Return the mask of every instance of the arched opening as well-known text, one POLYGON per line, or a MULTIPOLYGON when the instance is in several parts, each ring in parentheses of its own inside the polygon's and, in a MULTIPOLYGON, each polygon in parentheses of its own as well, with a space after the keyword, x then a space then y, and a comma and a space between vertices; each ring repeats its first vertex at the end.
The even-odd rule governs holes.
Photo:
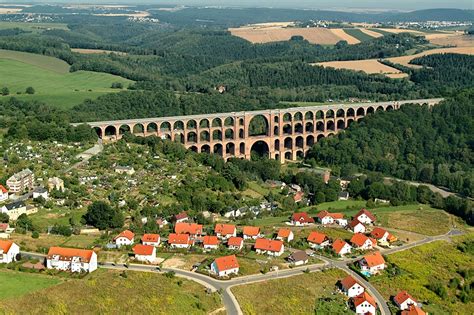
POLYGON ((294 121, 302 121, 303 117, 302 113, 300 112, 296 112, 298 113, 295 113, 293 117, 294 119, 294 121))
POLYGON ((311 136, 307 136, 306 141, 306 145, 309 147, 313 146, 315 142, 315 140, 314 136, 310 135, 311 136))
POLYGON ((207 119, 202 119, 201 121, 200 119, 199 126, 200 128, 204 128, 206 129, 210 127, 209 122, 209 120, 207 119))
POLYGON ((284 148, 287 150, 292 150, 293 148, 293 139, 291 137, 287 137, 286 139, 285 137, 284 144, 284 148))
POLYGON ((240 143, 239 148, 239 153, 242 155, 246 154, 245 153, 245 143, 241 142, 243 143, 240 143))
POLYGON ((326 113, 325 117, 326 119, 329 118, 334 118, 334 111, 332 110, 328 110, 326 113))
POLYGON ((218 140, 216 141, 221 141, 222 139, 222 132, 219 130, 214 130, 212 134, 212 138, 214 141, 218 140))
POLYGON ((215 154, 219 154, 217 155, 223 156, 223 148, 222 144, 215 144, 214 146, 213 153, 215 154))
POLYGON ((324 115, 323 111, 320 110, 316 112, 316 119, 324 119, 324 115))
POLYGON ((292 133, 292 128, 290 124, 286 124, 285 126, 284 124, 283 130, 283 134, 287 135, 291 135, 292 133))
POLYGON ((345 128, 345 124, 344 120, 338 120, 337 123, 337 129, 343 129, 345 128))
POLYGON ((210 146, 208 145, 203 145, 201 148, 201 153, 210 153, 210 146))
POLYGON ((383 111, 384 111, 384 110, 383 106, 378 106, 380 107, 377 107, 376 111, 378 112, 383 111))
POLYGON ((357 116, 363 116, 365 115, 365 111, 364 108, 360 107, 362 108, 358 108, 357 111, 357 116))
POLYGON ((283 116, 283 122, 291 122, 292 120, 291 114, 289 113, 285 113, 283 116))
POLYGON ((322 122, 317 122, 316 126, 316 130, 320 132, 324 132, 325 128, 324 127, 324 123, 322 122))
POLYGON ((279 123, 279 117, 278 116, 274 116, 274 123, 279 123))
POLYGON ((268 144, 264 141, 258 141, 254 143, 251 148, 251 157, 254 158, 259 158, 264 157, 269 158, 269 152, 270 152, 268 144))
POLYGON ((300 136, 296 138, 295 145, 296 143, 296 148, 301 148, 301 150, 304 146, 304 141, 303 137, 300 136))
POLYGON ((309 111, 310 112, 306 112, 305 115, 305 120, 313 120, 314 117, 313 112, 309 111))
POLYGON ((291 152, 285 152, 284 157, 285 155, 285 160, 292 160, 292 157, 291 152))
POLYGON ((332 121, 328 121, 327 124, 326 130, 330 131, 329 130, 333 131, 335 130, 335 126, 334 121, 330 120, 332 121))
POLYGON ((222 127, 222 120, 220 118, 216 118, 214 119, 213 119, 212 123, 212 127, 222 127))
POLYGON ((133 126, 133 134, 138 134, 136 133, 143 134, 145 129, 144 128, 143 124, 139 123, 133 126))
POLYGON ((98 138, 102 138, 102 129, 99 127, 93 127, 94 130, 98 137, 98 138))
POLYGON ((305 125, 305 130, 307 133, 311 133, 314 132, 314 126, 312 122, 307 122, 305 125))
POLYGON ((302 134, 303 132, 303 125, 301 123, 297 123, 295 126, 295 133, 298 134, 302 134))
POLYGON ((147 125, 147 133, 156 133, 158 131, 158 127, 156 123, 152 122, 147 125))
POLYGON ((394 109, 392 105, 388 105, 386 108, 386 111, 392 111, 394 109))
POLYGON ((161 137, 161 139, 166 140, 171 140, 171 134, 167 133, 166 134, 162 134, 161 137))
POLYGON ((235 144, 233 143, 227 143, 226 146, 226 154, 229 155, 235 155, 235 144))
POLYGON ((300 150, 299 149, 296 153, 297 159, 303 159, 304 157, 304 152, 300 150))
POLYGON ((239 124, 240 126, 244 126, 244 119, 242 118, 239 119, 239 124))
POLYGON ((239 137, 240 139, 244 139, 245 135, 244 137, 244 129, 240 129, 239 132, 239 137))
POLYGON ((229 129, 231 128, 225 130, 225 139, 228 140, 233 140, 234 138, 234 133, 233 129, 229 129))
POLYGON ((191 146, 189 149, 192 151, 197 153, 198 152, 198 148, 195 146, 191 146))
POLYGON ((348 127, 355 121, 352 119, 348 119, 347 122, 347 127, 348 127))
POLYGON ((231 117, 227 117, 224 122, 224 126, 234 126, 234 119, 231 117))
POLYGON ((280 150, 280 140, 278 139, 276 139, 274 145, 275 150, 278 151, 280 150))
POLYGON ((197 141, 197 136, 196 132, 188 132, 187 137, 187 141, 191 143, 196 143, 197 141))
POLYGON ((185 142, 185 138, 183 133, 176 133, 174 136, 174 141, 178 143, 184 144, 185 142))
POLYGON ((317 136, 317 142, 318 142, 323 138, 325 137, 323 136, 325 135, 321 134, 317 136))
POLYGON ((176 121, 173 126, 173 129, 176 130, 184 130, 184 123, 181 121, 176 121))
POLYGON ((187 127, 187 129, 196 129, 197 127, 197 122, 194 120, 189 120, 186 125, 187 127))
POLYGON ((210 140, 210 133, 207 131, 202 131, 200 134, 200 141, 205 142, 209 142, 210 140))
POLYGON ((121 125, 119 128, 119 135, 122 135, 126 133, 131 133, 130 126, 128 125, 121 125))
POLYGON ((280 155, 279 154, 275 154, 275 160, 279 161, 280 159, 280 155))
POLYGON ((169 122, 164 122, 162 123, 161 123, 160 127, 160 131, 163 132, 167 132, 171 131, 171 126, 169 122))
POLYGON ((279 134, 279 128, 280 127, 276 126, 274 128, 274 136, 278 136, 279 134))
POLYGON ((367 115, 375 113, 374 112, 374 108, 373 107, 369 107, 367 110, 367 115))
POLYGON ((347 116, 350 117, 354 117, 355 113, 354 109, 353 108, 349 108, 347 111, 347 116))
POLYGON ((338 111, 337 109, 336 116, 337 117, 344 117, 345 113, 343 109, 339 109, 338 111))
POLYGON ((269 135, 269 124, 267 120, 267 118, 262 115, 255 115, 251 120, 249 126, 249 136, 258 136, 269 135))

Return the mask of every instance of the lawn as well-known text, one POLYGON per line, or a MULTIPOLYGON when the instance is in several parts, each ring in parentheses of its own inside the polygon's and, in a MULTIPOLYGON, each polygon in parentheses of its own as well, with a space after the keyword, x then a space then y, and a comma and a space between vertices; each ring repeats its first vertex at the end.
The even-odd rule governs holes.
POLYGON ((263 282, 233 287, 232 290, 238 301, 244 314, 314 314, 315 303, 317 298, 326 297, 330 297, 334 291, 337 281, 346 276, 345 272, 335 269, 322 272, 318 272, 263 282))
POLYGON ((80 103, 86 99, 94 99, 103 94, 120 91, 117 89, 111 89, 111 84, 115 82, 121 82, 126 88, 132 81, 116 76, 110 74, 87 71, 68 72, 69 66, 64 62, 58 59, 32 54, 2 51, 0 54, 0 77, 5 79, 1 81, 1 87, 8 87, 10 91, 10 96, 1 96, 0 100, 13 96, 19 99, 28 100, 38 100, 56 106, 65 108, 73 106, 80 103), (25 93, 26 88, 30 86, 34 88, 35 94, 31 95, 25 93))
POLYGON ((32 293, 19 298, 2 301, 0 308, 0 313, 47 314, 131 314, 139 312, 143 314, 163 313, 168 314, 206 314, 222 307, 221 299, 218 293, 207 294, 204 287, 194 282, 180 278, 171 279, 159 274, 127 271, 125 279, 119 271, 98 270, 81 280, 70 280, 65 283, 37 292, 32 293))
POLYGON ((344 32, 353 37, 357 39, 362 42, 367 41, 374 39, 375 38, 363 32, 359 29, 355 28, 347 28, 349 29, 344 29, 344 32))
MULTIPOLYGON (((474 258, 472 253, 464 253, 456 248, 456 243, 451 243, 443 241, 439 241, 420 246, 401 252, 390 255, 388 257, 389 262, 397 265, 401 270, 401 274, 390 277, 385 273, 370 280, 377 287, 378 291, 388 299, 401 290, 406 290, 416 299, 424 304, 424 310, 432 314, 470 314, 474 308, 474 303, 472 302, 466 304, 462 303, 455 297, 456 293, 456 289, 450 289, 448 286, 449 281, 454 278, 462 279, 457 271, 461 269, 471 269, 474 264, 474 258), (447 288, 448 298, 444 299, 441 298, 426 287, 432 281, 439 281, 447 288)), ((474 233, 466 238, 474 239, 474 233)))
POLYGON ((61 225, 69 225, 69 219, 74 218, 75 222, 80 222, 81 217, 86 211, 86 209, 68 210, 63 209, 65 208, 56 208, 50 209, 40 208, 38 212, 34 214, 29 216, 31 219, 34 226, 42 232, 47 230, 47 227, 52 226, 56 224, 61 225))
POLYGON ((28 293, 43 289, 48 287, 53 286, 61 282, 61 280, 56 278, 51 277, 42 275, 26 273, 17 272, 9 270, 0 270, 0 282, 1 286, 0 295, 0 300, 11 298, 17 298, 28 293))
POLYGON ((354 210, 352 209, 357 209, 357 211, 366 206, 366 201, 362 200, 337 200, 339 201, 335 201, 322 203, 313 207, 311 207, 301 210, 307 211, 312 214, 316 214, 320 211, 325 210, 327 210, 331 212, 337 211, 341 211, 349 209, 354 210))

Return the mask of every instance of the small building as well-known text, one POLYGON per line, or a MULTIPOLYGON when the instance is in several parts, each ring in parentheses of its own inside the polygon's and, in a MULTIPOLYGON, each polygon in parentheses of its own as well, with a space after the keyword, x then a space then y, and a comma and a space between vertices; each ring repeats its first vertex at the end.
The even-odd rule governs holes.
POLYGON ((42 198, 45 200, 47 200, 49 199, 49 195, 48 190, 42 187, 36 187, 33 191, 33 196, 32 194, 33 199, 42 198))
POLYGON ((223 239, 227 239, 231 237, 235 237, 236 235, 236 229, 235 225, 229 224, 216 224, 215 229, 214 231, 217 237, 223 239))
POLYGON ((337 224, 341 226, 346 226, 347 224, 347 219, 344 219, 344 215, 341 213, 331 213, 325 210, 324 210, 320 212, 316 215, 318 222, 324 225, 335 224, 337 224))
POLYGON ((368 292, 363 292, 363 293, 353 298, 352 297, 352 302, 355 308, 355 310, 356 314, 361 315, 372 314, 376 314, 376 311, 377 305, 374 298, 367 293, 368 292))
POLYGON ((332 247, 333 250, 337 255, 342 256, 351 253, 352 249, 352 248, 348 243, 343 240, 339 239, 338 239, 333 242, 332 247))
POLYGON ((192 237, 197 237, 202 235, 203 233, 203 226, 199 224, 193 223, 181 222, 179 222, 175 224, 175 230, 174 228, 175 233, 180 234, 188 234, 192 237))
POLYGON ((80 272, 92 272, 97 269, 97 254, 92 250, 88 250, 71 248, 55 247, 51 247, 46 258, 46 265, 47 269, 55 269, 63 271, 80 272))
POLYGON ((0 240, 0 264, 3 263, 7 264, 16 261, 20 253, 20 248, 17 244, 12 241, 10 241, 0 240))
POLYGON ((307 240, 311 248, 316 249, 318 249, 326 247, 330 245, 330 241, 327 235, 314 231, 309 234, 307 240))
POLYGON ((359 262, 358 262, 361 269, 361 270, 369 273, 372 275, 376 274, 380 271, 385 269, 385 261, 383 257, 380 252, 375 252, 373 253, 365 255, 361 260, 360 258, 359 262))
POLYGON ((397 306, 401 311, 406 310, 408 309, 410 305, 415 305, 416 307, 417 303, 416 300, 406 291, 402 291, 395 295, 393 299, 393 300, 397 306))
POLYGON ((218 249, 219 243, 218 237, 216 236, 211 236, 207 235, 203 237, 203 246, 205 250, 213 250, 218 249))
POLYGON ((282 241, 276 240, 271 240, 262 238, 258 238, 260 239, 257 239, 254 246, 257 253, 258 254, 266 254, 270 256, 280 256, 283 254, 284 250, 284 245, 282 241))
POLYGON ((16 194, 20 194, 26 190, 30 190, 33 189, 34 183, 34 176, 33 172, 29 169, 25 169, 13 175, 6 181, 6 185, 7 185, 11 193, 16 194))
POLYGON ((156 261, 156 247, 154 246, 149 245, 137 244, 132 249, 134 253, 135 257, 136 260, 139 261, 143 262, 152 263, 156 261))
POLYGON ((382 243, 388 243, 393 242, 397 240, 397 238, 384 229, 379 227, 375 227, 371 232, 370 234, 373 238, 382 243))
POLYGON ((224 217, 227 218, 237 218, 242 217, 245 213, 239 209, 233 209, 235 210, 231 210, 224 213, 224 217))
POLYGON ((410 305, 407 310, 403 310, 401 313, 401 315, 426 315, 427 313, 425 312, 419 307, 415 305, 410 305))
POLYGON ((9 216, 9 220, 16 221, 21 214, 28 214, 27 212, 27 208, 24 202, 22 201, 16 201, 5 205, 0 208, 0 213, 5 213, 9 216))
POLYGON ((157 247, 160 245, 160 236, 157 234, 144 234, 141 239, 143 245, 147 245, 157 247))
POLYGON ((297 226, 303 226, 308 225, 314 223, 314 219, 309 216, 306 212, 301 212, 299 213, 294 213, 291 218, 291 224, 297 226))
POLYGON ((364 224, 373 224, 376 220, 375 216, 369 211, 365 209, 361 209, 354 217, 354 219, 356 219, 360 222, 364 224))
POLYGON ((133 245, 134 243, 134 239, 135 235, 132 231, 128 230, 126 230, 122 232, 114 238, 114 242, 118 247, 122 246, 126 246, 133 245))
POLYGON ((353 232, 354 233, 364 233, 366 232, 366 228, 364 224, 363 224, 359 221, 357 219, 353 219, 348 225, 349 230, 353 232))
POLYGON ((135 172, 134 168, 130 166, 116 166, 115 168, 115 172, 119 174, 126 174, 132 176, 135 172))
POLYGON ((173 222, 177 223, 188 222, 189 220, 189 218, 186 212, 184 211, 180 213, 173 216, 173 222))
POLYGON ((260 235, 260 228, 258 227, 248 226, 244 226, 243 229, 243 236, 244 240, 249 239, 257 239, 260 235))
POLYGON ((64 181, 58 177, 48 178, 48 189, 51 193, 52 190, 64 191, 64 181))
POLYGON ((8 190, 2 185, 0 185, 0 202, 4 202, 4 201, 8 200, 9 196, 8 190))
POLYGON ((239 265, 237 259, 235 255, 230 255, 228 256, 220 257, 215 259, 211 265, 211 272, 220 277, 223 277, 235 274, 237 275, 239 271, 239 265))
POLYGON ((183 249, 184 248, 190 248, 193 244, 194 246, 194 241, 192 240, 188 234, 175 234, 173 233, 168 235, 168 243, 171 249, 172 248, 179 248, 183 249))
POLYGON ((276 239, 279 240, 283 241, 290 242, 294 239, 294 233, 289 229, 281 228, 278 232, 276 239))
POLYGON ((340 286, 341 290, 344 294, 350 298, 356 297, 357 296, 361 294, 365 291, 365 288, 352 277, 353 276, 347 275, 344 279, 340 281, 340 286))
POLYGON ((156 224, 160 229, 169 224, 169 222, 164 218, 157 218, 155 222, 156 224))
POLYGON ((349 200, 349 192, 345 191, 340 191, 342 192, 339 192, 338 196, 338 200, 342 201, 346 201, 349 200))
POLYGON ((293 195, 293 199, 295 203, 298 203, 302 201, 304 197, 304 192, 302 191, 298 191, 293 195))
POLYGON ((243 238, 239 237, 230 237, 227 242, 227 245, 230 250, 236 250, 240 251, 243 247, 243 238))
POLYGON ((298 266, 303 265, 308 263, 309 257, 305 251, 303 251, 299 250, 294 252, 287 258, 289 262, 293 264, 294 266, 298 266))
POLYGON ((360 233, 357 233, 352 236, 350 242, 354 248, 361 250, 369 250, 375 247, 376 245, 376 240, 365 235, 360 233))

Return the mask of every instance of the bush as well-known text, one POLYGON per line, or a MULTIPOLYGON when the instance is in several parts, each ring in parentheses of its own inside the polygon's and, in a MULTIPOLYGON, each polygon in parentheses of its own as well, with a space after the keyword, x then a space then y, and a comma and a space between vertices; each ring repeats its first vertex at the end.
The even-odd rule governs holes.
POLYGON ((32 234, 32 238, 37 239, 39 238, 39 233, 37 231, 33 231, 32 234))
POLYGON ((25 91, 26 94, 31 94, 29 95, 35 94, 35 92, 34 88, 30 86, 31 87, 27 87, 25 91))
POLYGON ((3 96, 6 96, 10 94, 10 92, 8 88, 7 87, 3 87, 5 88, 2 88, 1 93, 3 96))

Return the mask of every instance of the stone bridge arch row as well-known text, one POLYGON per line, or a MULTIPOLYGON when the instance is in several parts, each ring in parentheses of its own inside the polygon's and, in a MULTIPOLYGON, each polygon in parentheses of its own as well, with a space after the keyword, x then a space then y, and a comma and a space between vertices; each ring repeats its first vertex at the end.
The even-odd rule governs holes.
POLYGON ((125 133, 129 132, 139 136, 156 136, 181 143, 188 149, 198 152, 208 152, 222 155, 226 159, 232 157, 250 159, 252 152, 252 148, 256 142, 263 142, 269 147, 268 157, 279 159, 283 162, 289 155, 293 161, 301 156, 302 151, 305 155, 313 144, 324 138, 342 131, 352 123, 357 121, 368 115, 381 111, 398 110, 402 104, 412 103, 432 106, 438 103, 443 99, 427 99, 423 100, 395 101, 374 103, 332 104, 327 105, 266 110, 168 117, 136 119, 85 123, 91 126, 104 141, 115 141, 120 139, 125 133), (255 136, 250 135, 250 126, 252 119, 259 115, 266 120, 266 132, 255 136))

